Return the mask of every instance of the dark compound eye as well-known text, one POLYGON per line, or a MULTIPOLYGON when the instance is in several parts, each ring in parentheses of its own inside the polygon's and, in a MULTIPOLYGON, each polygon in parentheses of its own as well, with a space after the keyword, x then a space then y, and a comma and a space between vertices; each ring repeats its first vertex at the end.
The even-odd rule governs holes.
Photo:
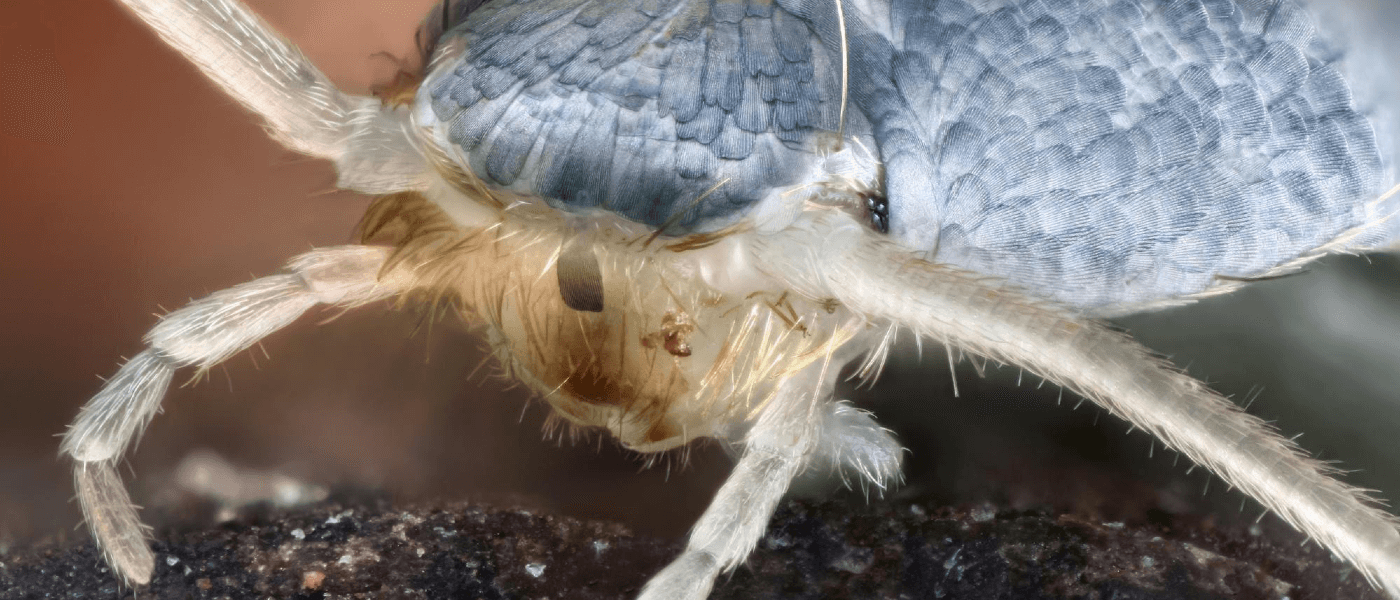
POLYGON ((889 229, 889 208, 887 196, 874 194, 869 194, 864 196, 866 201, 866 206, 870 217, 871 223, 875 230, 881 233, 888 233, 889 229))

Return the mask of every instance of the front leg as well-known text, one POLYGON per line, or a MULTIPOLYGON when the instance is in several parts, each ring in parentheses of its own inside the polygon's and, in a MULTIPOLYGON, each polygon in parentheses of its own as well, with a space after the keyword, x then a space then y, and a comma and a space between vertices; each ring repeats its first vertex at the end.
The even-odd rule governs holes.
POLYGON ((74 475, 78 501, 96 541, 118 577, 128 584, 143 585, 151 582, 155 558, 146 541, 146 527, 142 525, 116 468, 122 454, 141 434, 156 412, 177 368, 191 366, 205 371, 292 322, 316 304, 350 307, 384 299, 405 291, 411 281, 403 274, 380 275, 390 250, 368 246, 344 246, 316 250, 299 256, 289 264, 290 273, 266 277, 218 292, 164 316, 146 337, 149 347, 129 360, 84 407, 64 437, 60 452, 74 458, 74 475))
POLYGON ((737 465, 693 530, 683 553, 647 583, 639 600, 703 600, 711 591, 715 577, 741 563, 761 538, 776 507, 792 481, 807 465, 815 450, 830 409, 829 399, 834 388, 835 369, 829 361, 818 361, 782 383, 743 439, 744 451, 737 465))

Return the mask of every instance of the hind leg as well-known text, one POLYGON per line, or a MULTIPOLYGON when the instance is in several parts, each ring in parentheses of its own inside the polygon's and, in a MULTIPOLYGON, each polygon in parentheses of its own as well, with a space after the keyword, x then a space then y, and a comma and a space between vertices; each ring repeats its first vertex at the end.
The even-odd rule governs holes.
POLYGON ((167 315, 145 336, 149 347, 128 361, 84 407, 64 437, 60 452, 73 458, 78 499, 95 538, 120 577, 132 584, 149 583, 155 561, 146 543, 145 534, 115 466, 128 445, 138 438, 156 412, 176 369, 188 366, 206 370, 285 326, 317 304, 355 306, 401 293, 403 282, 378 278, 390 249, 365 246, 344 246, 308 252, 290 261, 287 274, 265 277, 215 293, 167 315))

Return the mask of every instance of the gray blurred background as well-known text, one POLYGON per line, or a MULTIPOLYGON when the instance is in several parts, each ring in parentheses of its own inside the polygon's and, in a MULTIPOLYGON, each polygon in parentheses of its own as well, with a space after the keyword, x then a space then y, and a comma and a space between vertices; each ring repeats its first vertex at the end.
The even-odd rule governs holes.
MULTIPOLYGON (((0 546, 42 535, 80 535, 66 464, 56 458, 57 435, 120 360, 142 349, 141 338, 160 310, 279 269, 287 258, 315 246, 345 243, 369 198, 333 190, 330 165, 296 156, 271 143, 250 116, 226 99, 112 2, 85 0, 6 0, 0 11, 0 397, 0 546)), ((641 470, 639 460, 606 441, 575 446, 542 440, 543 407, 486 368, 468 378, 483 358, 480 341, 451 318, 429 325, 420 310, 370 306, 317 325, 335 313, 313 315, 211 373, 209 380, 173 389, 130 464, 137 503, 152 504, 175 464, 193 449, 211 449, 242 467, 278 470, 313 483, 376 488, 404 500, 473 497, 526 503, 579 516, 621 520, 641 532, 680 537, 730 468, 727 456, 712 444, 696 447, 686 468, 641 470)), ((1400 262, 1388 255, 1323 260, 1298 276, 1259 284, 1232 296, 1118 321, 1144 343, 1236 399, 1258 394, 1250 408, 1317 455, 1354 470, 1346 479, 1400 501, 1400 309, 1400 262)), ((874 389, 847 392, 911 447, 902 498, 1068 508, 1116 519, 1140 519, 1151 509, 1226 516, 1237 513, 1240 498, 1215 488, 1200 501, 1208 477, 1178 464, 1153 441, 1091 407, 1056 406, 1057 391, 1016 385, 1015 369, 992 371, 984 381, 966 361, 955 370, 961 394, 956 398, 942 349, 926 346, 922 365, 906 347, 874 389)), ((397 58, 413 57, 413 31, 432 0, 261 0, 250 2, 345 89, 361 93, 394 75, 397 58)), ((1349 37, 1381 41, 1400 24, 1400 4, 1384 0, 1327 4, 1349 37)), ((1395 42, 1367 63, 1373 105, 1385 106, 1395 42)))

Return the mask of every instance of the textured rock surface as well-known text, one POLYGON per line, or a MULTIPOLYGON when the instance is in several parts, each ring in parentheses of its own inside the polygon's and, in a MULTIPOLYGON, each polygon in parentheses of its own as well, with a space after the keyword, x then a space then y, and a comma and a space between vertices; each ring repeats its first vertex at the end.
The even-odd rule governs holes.
MULTIPOLYGON (((747 565, 719 584, 714 598, 923 598, 1280 599, 1380 599, 1365 583, 1314 546, 1280 545, 1247 533, 1231 536, 1202 522, 1129 526, 1035 512, 998 512, 989 506, 957 511, 902 504, 855 508, 839 503, 785 503, 747 565)), ((377 501, 326 503, 286 513, 264 511, 218 526, 162 530, 155 544, 158 564, 155 579, 138 598, 485 598, 615 599, 632 597, 646 579, 679 550, 678 542, 632 535, 622 525, 466 504, 396 507, 377 501)), ((131 597, 103 567, 92 545, 48 543, 0 554, 0 599, 131 597)))

